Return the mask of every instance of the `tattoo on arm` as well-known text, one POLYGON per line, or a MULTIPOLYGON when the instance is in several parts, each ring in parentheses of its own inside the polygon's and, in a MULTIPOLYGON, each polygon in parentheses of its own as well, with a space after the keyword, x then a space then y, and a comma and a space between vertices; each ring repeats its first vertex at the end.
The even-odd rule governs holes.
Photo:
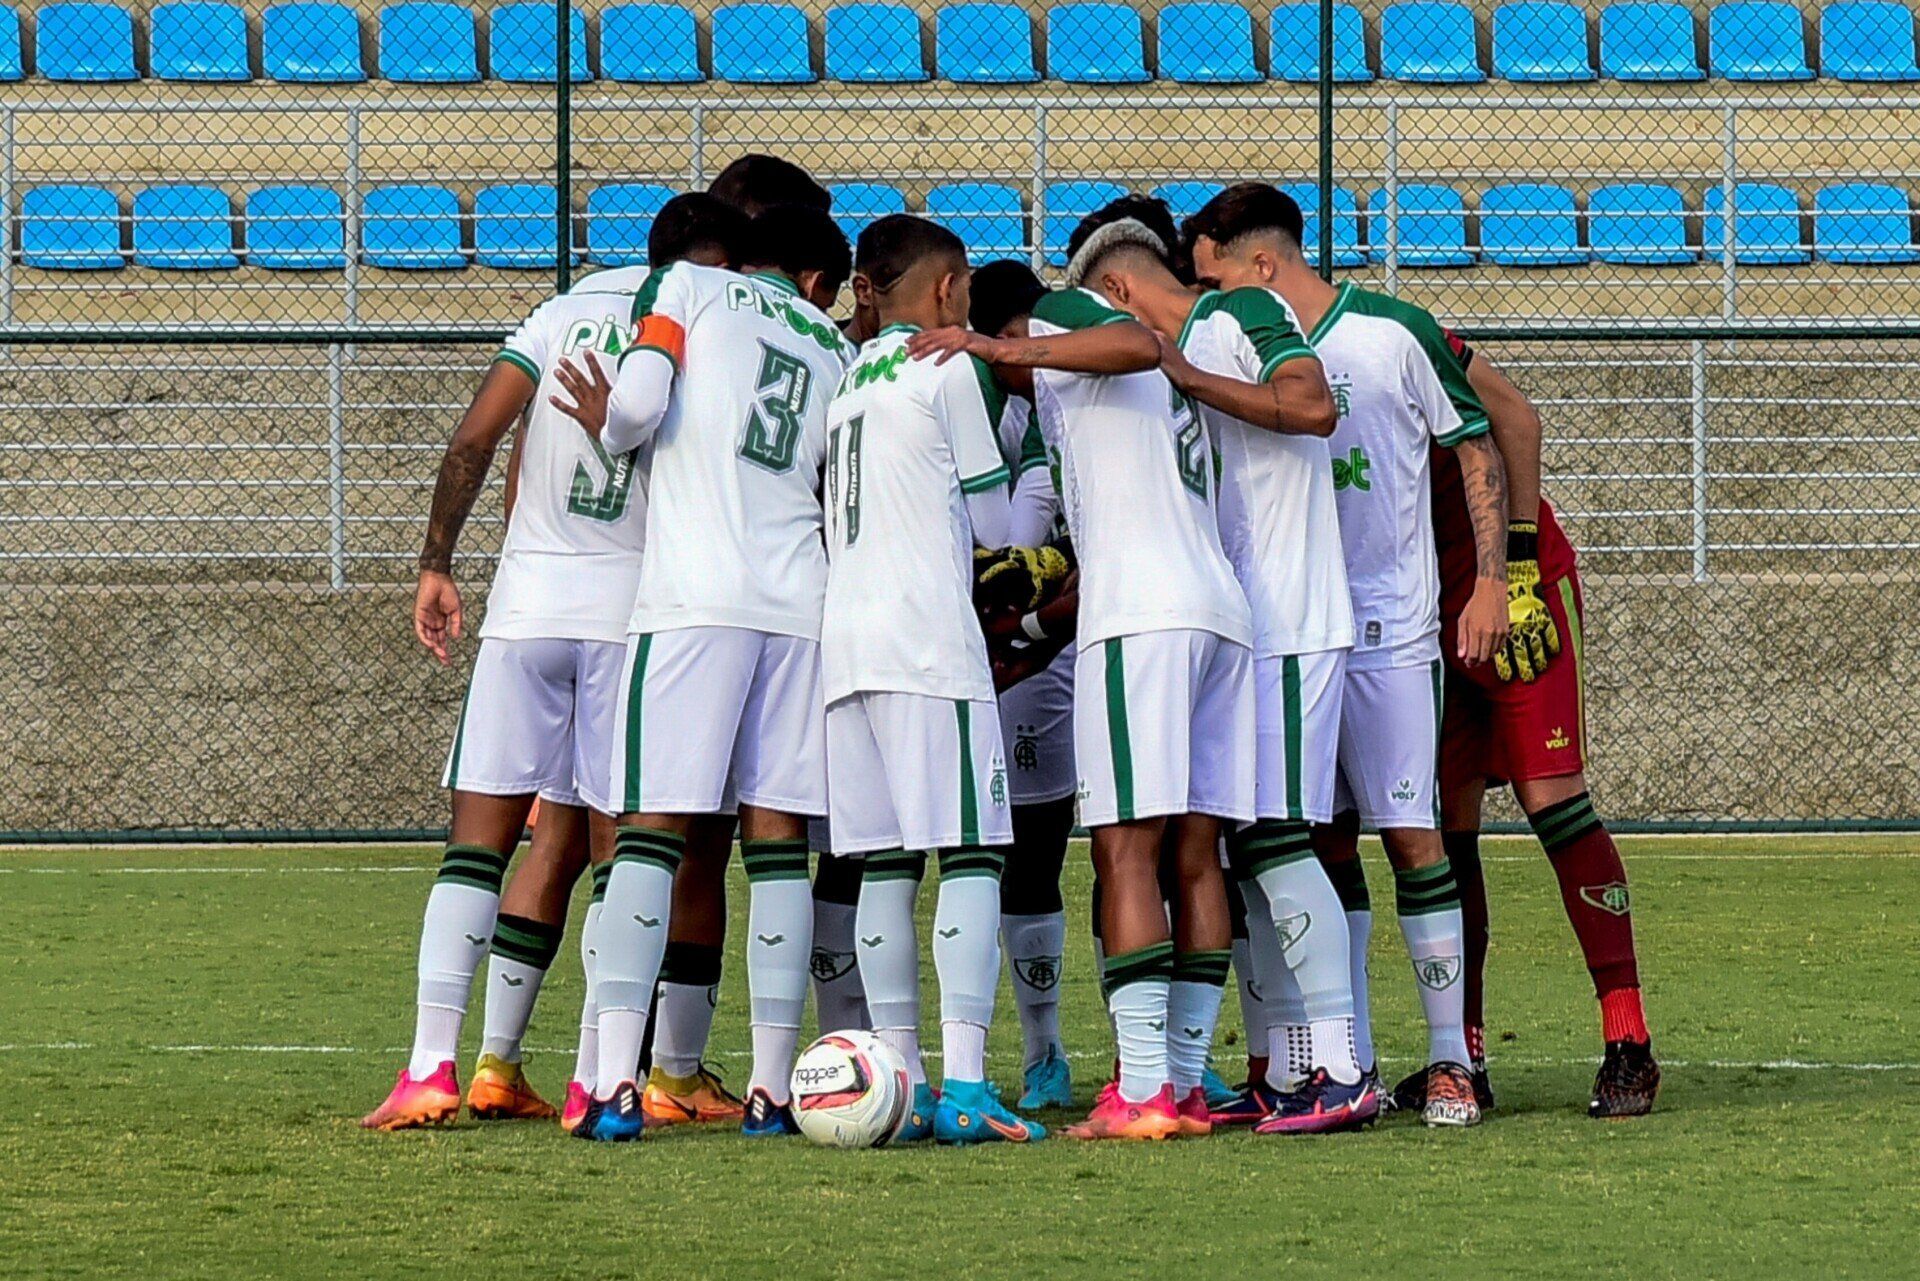
POLYGON ((1507 529, 1507 484, 1503 459, 1490 434, 1484 434, 1462 442, 1456 447, 1462 469, 1464 493, 1474 533, 1478 577, 1504 579, 1507 573, 1506 549, 1507 529))
POLYGON ((493 445, 455 437, 443 458, 432 499, 425 541, 418 562, 420 570, 450 574, 453 549, 488 474, 494 451, 493 445))

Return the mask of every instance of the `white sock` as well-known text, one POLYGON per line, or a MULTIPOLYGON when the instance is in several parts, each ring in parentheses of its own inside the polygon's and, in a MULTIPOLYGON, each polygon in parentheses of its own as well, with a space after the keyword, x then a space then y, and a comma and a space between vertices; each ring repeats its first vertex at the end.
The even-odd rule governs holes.
POLYGON ((799 1032, 798 1026, 779 1026, 757 1023, 751 1026, 751 1037, 753 1069, 749 1087, 763 1089, 775 1103, 784 1104, 790 1102, 790 1085, 799 1032))
POLYGON ((455 1058, 473 978, 491 943, 499 897, 498 891, 509 856, 475 846, 448 846, 424 913, 417 962, 417 1006, 415 1034, 407 1072, 415 1081, 431 1075, 443 1062, 455 1058))
POLYGON ((1002 940, 1012 978, 1012 987, 1022 1028, 1024 1052, 1023 1067, 1029 1067, 1047 1058, 1050 1053, 1063 1053, 1059 1027, 1059 989, 1066 931, 1065 911, 1029 915, 1001 915, 1002 940))
POLYGON ((585 915, 581 935, 581 957, 585 981, 585 991, 579 1020, 579 1035, 573 1079, 591 1095, 597 1078, 598 1046, 598 1016, 594 996, 597 950, 599 939, 598 927, 603 905, 598 897, 590 902, 585 915))
POLYGON ((485 998, 481 1052, 515 1064, 522 1060, 522 1044, 543 980, 560 946, 564 927, 503 913, 496 918, 485 998))
POLYGON ((1206 980, 1194 981, 1182 978, 1171 981, 1168 991, 1167 1065, 1176 1098, 1183 1098, 1199 1085, 1206 1066, 1224 992, 1223 984, 1206 980))
POLYGON ((968 1082, 981 1082, 986 1078, 984 1065, 987 1027, 967 1020, 942 1019, 943 1076, 947 1081, 968 1082))
POLYGON ((966 849, 941 852, 941 874, 934 922, 933 957, 939 983, 943 1030, 954 1025, 978 1027, 978 1040, 970 1033, 960 1036, 960 1060, 954 1060, 952 1038, 944 1036, 943 1076, 955 1081, 984 1081, 984 1030, 991 1025, 999 975, 1000 871, 1003 856, 994 850, 966 849), (967 1048, 978 1044, 977 1054, 967 1048))
MULTIPOLYGON (((1344 1029, 1355 1014, 1347 917, 1321 863, 1309 853, 1306 857, 1264 869, 1256 880, 1269 907, 1272 932, 1281 945, 1293 1001, 1282 1021, 1292 1026, 1287 1041, 1308 1059, 1302 1077, 1323 1066, 1334 1079, 1350 1084, 1360 1079, 1351 1039, 1344 1029), (1337 1023, 1342 1035, 1325 1041, 1308 1030, 1323 1023, 1337 1023)), ((1289 1062, 1289 1074, 1299 1065, 1289 1062)))
POLYGON ((1462 916, 1457 906, 1450 909, 1400 916, 1400 927, 1416 977, 1416 983, 1429 1031, 1428 1063, 1450 1061, 1464 1065, 1469 1062, 1464 1025, 1464 984, 1460 981, 1463 955, 1462 916))
POLYGON ((823 1033, 872 1027, 855 952, 856 906, 815 898, 813 902, 813 946, 810 964, 819 1030, 823 1033))
POLYGON ((667 941, 674 874, 685 842, 668 834, 641 828, 621 828, 616 857, 603 904, 594 996, 598 1011, 599 1058, 596 1073, 596 1097, 607 1099, 620 1084, 635 1079, 652 995, 667 941))
POLYGON ((1114 1023, 1120 1063, 1119 1092, 1125 1101, 1137 1103, 1151 1099, 1170 1083, 1167 1055, 1167 1026, 1169 1011, 1169 980, 1163 975, 1126 981, 1113 989, 1108 1000, 1108 1010, 1114 1023))
POLYGON ((856 937, 861 978, 874 1031, 905 1057, 911 1079, 917 1084, 926 1079, 918 1044, 919 1004, 919 953, 914 927, 914 909, 925 861, 924 855, 894 851, 867 855, 856 913, 856 937))
POLYGON ((1370 985, 1368 962, 1373 916, 1370 910, 1344 912, 1348 927, 1349 945, 1349 969, 1353 995, 1353 1055, 1363 1070, 1377 1067, 1370 1017, 1370 985))
POLYGON ((1248 1057, 1262 1056, 1266 1042, 1267 1018, 1265 992, 1254 958, 1250 937, 1234 938, 1232 946, 1234 975, 1242 1018, 1242 1034, 1248 1057))
POLYGON ((665 1075, 684 1078, 698 1071, 709 1040, 717 999, 717 984, 671 982, 662 980, 656 988, 653 1064, 665 1075))
POLYGON ((1246 904, 1247 946, 1254 972, 1258 975, 1264 999, 1262 1003, 1265 1024, 1259 1040, 1249 1042, 1264 1047, 1267 1063, 1266 1086, 1284 1093, 1298 1087, 1305 1075, 1295 1072, 1290 1047, 1289 1027, 1303 1023, 1300 993, 1274 930, 1271 907, 1265 891, 1256 879, 1241 880, 1240 891, 1246 904))
POLYGON ((743 841, 742 859, 749 882, 748 971, 754 1051, 750 1088, 763 1088, 778 1102, 788 1097, 794 1052, 805 1006, 813 944, 814 903, 808 874, 809 854, 806 841, 743 841))

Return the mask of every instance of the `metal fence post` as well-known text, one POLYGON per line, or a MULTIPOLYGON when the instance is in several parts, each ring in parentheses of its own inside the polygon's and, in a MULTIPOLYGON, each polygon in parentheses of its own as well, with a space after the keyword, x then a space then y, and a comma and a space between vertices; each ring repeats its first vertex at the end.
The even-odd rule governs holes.
POLYGON ((1042 105, 1034 107, 1034 140, 1032 178, 1032 216, 1030 236, 1030 263, 1036 274, 1044 273, 1047 264, 1044 245, 1046 177, 1048 162, 1049 126, 1047 108, 1042 105))
POLYGON ((361 113, 359 107, 350 107, 347 114, 348 124, 346 147, 346 176, 348 192, 345 208, 346 269, 345 280, 347 317, 349 325, 357 325, 360 319, 359 278, 363 234, 362 221, 363 205, 361 151, 361 113))
POLYGON ((327 367, 329 442, 329 549, 330 583, 333 590, 342 591, 347 585, 345 494, 345 441, 344 350, 340 344, 329 345, 327 367))
POLYGON ((1724 322, 1731 322, 1737 318, 1738 301, 1737 294, 1738 287, 1735 227, 1735 188, 1737 184, 1737 108, 1729 104, 1723 110, 1723 124, 1722 135, 1723 155, 1721 179, 1722 205, 1721 249, 1723 262, 1721 315, 1724 322))
MULTIPOLYGON (((13 317, 13 262, 16 219, 14 215, 15 159, 15 110, 9 106, 0 113, 0 326, 11 324, 13 317)), ((10 359, 10 349, 0 349, 0 359, 10 359)))
POLYGON ((556 42, 556 239, 557 243, 556 292, 565 294, 571 286, 572 260, 571 84, 571 0, 555 0, 556 42))
POLYGON ((1319 29, 1318 106, 1319 122, 1317 186, 1320 217, 1318 232, 1319 273, 1323 279, 1331 280, 1333 271, 1334 241, 1333 231, 1334 151, 1333 128, 1334 100, 1333 84, 1334 30, 1335 0, 1319 0, 1319 29))
POLYGON ((1692 579, 1697 583, 1706 581, 1708 574, 1708 465, 1708 410, 1706 341, 1695 338, 1690 344, 1691 386, 1690 396, 1692 449, 1691 473, 1692 483, 1692 579))
POLYGON ((1387 152, 1385 176, 1386 210, 1386 237, 1384 287, 1387 294, 1397 296, 1399 288, 1398 228, 1399 148, 1399 117, 1398 102, 1388 104, 1387 152))

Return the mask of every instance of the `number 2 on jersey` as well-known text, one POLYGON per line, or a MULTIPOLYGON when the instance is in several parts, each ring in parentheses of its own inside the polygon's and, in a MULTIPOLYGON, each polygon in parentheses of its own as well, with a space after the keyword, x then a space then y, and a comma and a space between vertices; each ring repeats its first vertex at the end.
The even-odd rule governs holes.
POLYGON ((842 427, 832 432, 829 442, 829 501, 842 510, 846 547, 856 543, 860 530, 861 442, 865 414, 852 416, 842 427), (841 474, 844 452, 844 480, 841 474))
POLYGON ((742 458, 775 473, 788 472, 795 462, 802 421, 811 392, 812 370, 798 357, 762 341, 762 354, 756 386, 757 400, 749 411, 738 452, 742 458))

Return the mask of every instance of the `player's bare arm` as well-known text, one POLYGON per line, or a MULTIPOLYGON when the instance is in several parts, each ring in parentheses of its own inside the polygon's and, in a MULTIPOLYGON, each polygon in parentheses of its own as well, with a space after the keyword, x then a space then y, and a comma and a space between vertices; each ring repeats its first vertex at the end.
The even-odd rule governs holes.
POLYGON ((1539 413, 1527 396, 1477 349, 1467 367, 1468 380, 1487 412, 1492 435, 1502 457, 1506 473, 1509 520, 1531 522, 1538 519, 1541 484, 1541 450, 1543 430, 1539 413))
POLYGON ((1151 369, 1160 363, 1159 343, 1153 333, 1140 323, 1123 321, 1064 334, 998 338, 957 327, 924 331, 910 339, 907 349, 916 360, 931 357, 941 364, 964 351, 999 369, 1042 369, 1098 375, 1119 375, 1151 369))
POLYGON ((1509 628, 1507 609, 1507 484, 1504 464, 1498 447, 1490 433, 1468 438, 1455 447, 1462 471, 1465 495, 1474 534, 1476 557, 1476 583, 1472 596, 1462 612, 1459 628, 1459 657, 1470 665, 1489 661, 1506 638, 1509 628))
POLYGON ((514 427, 536 388, 524 371, 506 360, 492 365, 450 440, 437 475, 423 547, 418 559, 419 577, 413 614, 416 638, 441 664, 449 663, 448 642, 461 637, 464 604, 451 574, 453 551, 482 487, 500 443, 514 427))
POLYGON ((1163 334, 1157 334, 1162 354, 1161 366, 1169 381, 1181 392, 1253 426, 1278 433, 1329 437, 1336 427, 1339 415, 1319 361, 1305 356, 1283 362, 1265 383, 1253 383, 1203 370, 1186 358, 1177 345, 1163 334))
POLYGON ((1539 413, 1528 398, 1483 355, 1476 353, 1467 366, 1468 379, 1488 412, 1492 436, 1502 457, 1508 480, 1509 528, 1507 551, 1509 566, 1509 639, 1494 655, 1495 669, 1503 680, 1535 681, 1561 649, 1561 636, 1541 594, 1538 556, 1542 426, 1539 413))

